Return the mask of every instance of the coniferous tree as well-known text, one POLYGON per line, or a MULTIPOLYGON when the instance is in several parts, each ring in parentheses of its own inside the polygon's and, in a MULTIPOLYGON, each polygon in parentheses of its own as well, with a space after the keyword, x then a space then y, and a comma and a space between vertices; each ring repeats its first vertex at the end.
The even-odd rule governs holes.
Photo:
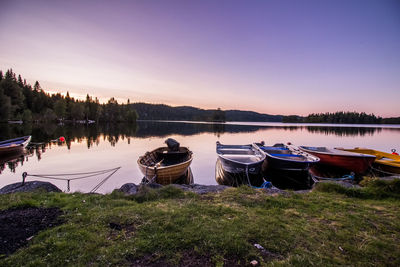
POLYGON ((18 75, 18 85, 21 87, 25 86, 24 85, 24 83, 23 83, 21 75, 18 75))
POLYGON ((4 94, 4 91, 2 87, 0 82, 0 121, 6 121, 9 119, 11 111, 11 101, 9 97, 4 94))
POLYGON ((54 111, 59 120, 64 120, 64 119, 66 115, 66 104, 64 99, 60 99, 56 101, 54 105, 54 111))
POLYGON ((71 118, 72 104, 72 100, 69 94, 69 92, 68 90, 65 98, 66 108, 66 117, 67 119, 71 119, 72 117, 71 118))

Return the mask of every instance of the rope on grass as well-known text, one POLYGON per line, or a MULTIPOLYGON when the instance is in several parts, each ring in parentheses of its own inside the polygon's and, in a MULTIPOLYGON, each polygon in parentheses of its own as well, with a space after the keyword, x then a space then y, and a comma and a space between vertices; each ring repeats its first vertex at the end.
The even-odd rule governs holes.
POLYGON ((260 187, 254 186, 252 186, 252 188, 259 189, 267 189, 272 187, 272 183, 268 181, 264 181, 262 185, 260 187))

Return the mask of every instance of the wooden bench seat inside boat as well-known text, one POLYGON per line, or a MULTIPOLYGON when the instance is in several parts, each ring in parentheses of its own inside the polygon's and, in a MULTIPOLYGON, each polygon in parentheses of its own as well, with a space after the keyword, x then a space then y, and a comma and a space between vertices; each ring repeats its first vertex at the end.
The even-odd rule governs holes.
POLYGON ((190 159, 190 152, 187 148, 183 147, 180 147, 178 151, 172 151, 166 147, 162 147, 147 153, 144 156, 140 161, 143 164, 150 167, 154 166, 158 164, 160 166, 168 166, 178 164, 186 161, 190 159))

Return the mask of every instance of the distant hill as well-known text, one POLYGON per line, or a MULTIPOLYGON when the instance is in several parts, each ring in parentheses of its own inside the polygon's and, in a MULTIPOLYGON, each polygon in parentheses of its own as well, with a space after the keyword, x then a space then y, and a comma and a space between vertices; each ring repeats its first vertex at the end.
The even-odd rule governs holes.
POLYGON ((275 115, 263 114, 251 111, 232 110, 228 110, 226 111, 225 112, 227 121, 242 121, 263 122, 282 122, 283 115, 275 115))
MULTIPOLYGON (((188 106, 182 106, 174 107, 163 104, 134 103, 133 103, 131 106, 138 114, 139 120, 177 120, 208 121, 212 121, 217 112, 222 112, 215 109, 204 109, 188 106)), ((261 114, 257 112, 234 110, 221 111, 224 112, 226 121, 235 121, 274 122, 282 122, 282 115, 275 115, 261 114)))

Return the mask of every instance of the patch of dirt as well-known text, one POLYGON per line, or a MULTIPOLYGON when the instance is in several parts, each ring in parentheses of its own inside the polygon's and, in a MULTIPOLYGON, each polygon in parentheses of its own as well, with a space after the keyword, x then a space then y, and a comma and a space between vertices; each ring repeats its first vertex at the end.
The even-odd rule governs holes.
POLYGON ((184 252, 178 266, 185 266, 202 267, 202 266, 206 267, 210 266, 215 266, 215 264, 214 264, 209 256, 200 255, 194 251, 193 250, 191 251, 189 250, 184 252))
POLYGON ((132 224, 121 224, 113 222, 110 222, 109 225, 110 230, 111 228, 108 239, 116 240, 120 238, 122 238, 125 240, 126 240, 132 237, 134 234, 136 230, 136 227, 132 224))
POLYGON ((225 256, 224 259, 223 266, 226 267, 237 267, 246 266, 250 266, 250 264, 248 263, 243 259, 238 258, 236 255, 231 255, 229 256, 225 256))
POLYGON ((188 266, 195 267, 211 267, 215 266, 210 256, 201 255, 196 252, 192 250, 188 250, 180 253, 183 253, 180 260, 178 264, 174 264, 164 257, 156 259, 157 256, 153 255, 147 255, 143 257, 139 258, 127 258, 133 264, 130 266, 137 267, 145 267, 143 266, 157 267, 161 266, 166 267, 184 267, 188 266))
POLYGON ((0 255, 9 255, 13 253, 22 246, 26 245, 31 238, 41 230, 61 224, 62 220, 58 218, 63 212, 58 208, 40 208, 30 207, 28 208, 13 208, 0 211, 0 255))
MULTIPOLYGON (((199 255, 196 251, 192 250, 188 250, 181 252, 181 257, 179 263, 173 263, 165 257, 157 258, 157 255, 146 255, 140 258, 136 258, 132 256, 126 258, 130 262, 132 267, 157 267, 161 266, 166 267, 213 267, 217 264, 211 259, 213 258, 209 255, 199 255)), ((248 262, 244 259, 240 258, 236 255, 225 255, 223 261, 223 267, 232 267, 251 266, 250 262, 248 262)))

